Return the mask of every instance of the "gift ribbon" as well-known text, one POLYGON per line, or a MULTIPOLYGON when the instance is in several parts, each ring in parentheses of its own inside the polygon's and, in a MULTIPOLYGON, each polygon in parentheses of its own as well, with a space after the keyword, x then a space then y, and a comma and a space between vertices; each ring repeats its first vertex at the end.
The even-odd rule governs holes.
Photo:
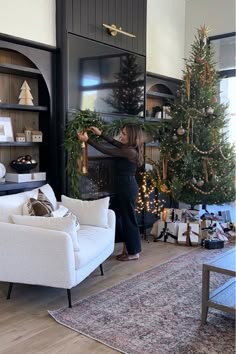
POLYGON ((167 240, 169 236, 176 240, 177 240, 177 236, 174 235, 169 232, 167 227, 167 223, 166 221, 163 229, 160 234, 157 238, 157 240, 162 238, 162 237, 164 238, 164 242, 167 242, 167 240))
POLYGON ((186 236, 186 245, 188 246, 192 246, 191 237, 190 238, 191 234, 191 233, 197 236, 199 236, 199 234, 193 231, 192 230, 192 229, 189 223, 187 223, 187 229, 182 235, 182 236, 186 236))

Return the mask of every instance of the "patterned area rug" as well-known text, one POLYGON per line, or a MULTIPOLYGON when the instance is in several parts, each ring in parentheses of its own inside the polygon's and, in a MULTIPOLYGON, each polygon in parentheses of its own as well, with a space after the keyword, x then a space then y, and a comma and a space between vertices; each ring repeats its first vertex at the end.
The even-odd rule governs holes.
MULTIPOLYGON (((123 353, 134 354, 219 354, 235 354, 235 320, 233 316, 210 308, 206 325, 202 326, 200 322, 201 314, 201 297, 202 263, 209 261, 227 250, 215 250, 197 249, 185 255, 178 257, 171 261, 146 271, 112 287, 80 301, 71 308, 65 308, 48 312, 57 322, 107 345, 123 353)), ((225 276, 219 274, 211 273, 211 287, 215 288, 226 280, 225 276)))

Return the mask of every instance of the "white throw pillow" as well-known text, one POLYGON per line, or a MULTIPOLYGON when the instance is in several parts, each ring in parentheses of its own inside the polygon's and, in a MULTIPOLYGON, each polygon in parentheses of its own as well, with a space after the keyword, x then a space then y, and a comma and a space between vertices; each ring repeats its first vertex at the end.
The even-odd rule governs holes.
POLYGON ((0 221, 7 222, 11 222, 10 214, 15 214, 22 215, 22 211, 24 203, 26 203, 28 199, 34 196, 35 194, 35 190, 31 190, 33 191, 28 191, 14 194, 10 195, 5 195, 0 197, 0 221))
MULTIPOLYGON (((75 215, 74 214, 68 210, 69 209, 65 207, 61 204, 59 204, 58 208, 51 213, 51 216, 54 217, 67 217, 71 215, 75 215)), ((76 218, 76 230, 77 232, 80 228, 80 226, 78 218, 75 216, 76 218)))
POLYGON ((11 220, 12 218, 13 223, 23 225, 36 227, 46 229, 61 231, 65 232, 69 234, 72 240, 74 251, 79 251, 79 246, 77 238, 76 225, 76 217, 73 215, 63 218, 65 217, 49 217, 33 216, 11 215, 11 220))
POLYGON ((108 212, 109 202, 110 198, 108 197, 92 201, 85 201, 68 197, 64 195, 61 196, 62 204, 67 208, 74 214, 78 217, 80 224, 90 225, 99 227, 108 228, 108 212))
POLYGON ((46 184, 37 189, 34 190, 36 190, 40 189, 46 196, 51 203, 53 207, 54 210, 57 209, 57 202, 55 194, 52 188, 49 184, 46 184))

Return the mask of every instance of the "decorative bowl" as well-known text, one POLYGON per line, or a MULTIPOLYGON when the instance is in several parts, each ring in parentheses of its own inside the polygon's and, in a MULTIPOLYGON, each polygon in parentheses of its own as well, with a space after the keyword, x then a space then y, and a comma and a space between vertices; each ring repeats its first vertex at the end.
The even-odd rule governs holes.
POLYGON ((37 167, 37 163, 26 163, 18 162, 14 160, 12 162, 11 160, 10 166, 18 173, 27 173, 31 170, 37 167))

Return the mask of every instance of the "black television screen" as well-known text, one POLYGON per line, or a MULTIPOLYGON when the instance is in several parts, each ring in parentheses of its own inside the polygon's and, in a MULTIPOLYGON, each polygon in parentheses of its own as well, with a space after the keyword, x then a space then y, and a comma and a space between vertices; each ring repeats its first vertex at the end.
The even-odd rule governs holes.
POLYGON ((68 34, 69 50, 68 52, 69 56, 69 110, 80 109, 89 109, 100 113, 126 115, 143 116, 144 108, 144 89, 146 66, 146 61, 144 56, 131 53, 114 47, 77 36, 78 35, 68 34))

